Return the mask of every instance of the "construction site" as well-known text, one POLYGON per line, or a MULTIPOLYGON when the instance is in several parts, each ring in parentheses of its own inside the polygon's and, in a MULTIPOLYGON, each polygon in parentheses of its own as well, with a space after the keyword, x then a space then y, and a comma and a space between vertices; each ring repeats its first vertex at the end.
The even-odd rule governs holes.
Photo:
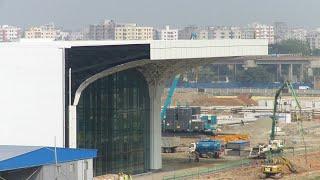
POLYGON ((279 89, 274 89, 270 95, 260 96, 254 96, 250 94, 242 94, 235 96, 217 96, 212 93, 215 89, 175 89, 171 88, 166 90, 162 97, 164 108, 161 113, 162 125, 162 169, 151 173, 134 176, 134 179, 164 179, 168 180, 179 179, 270 179, 320 179, 320 98, 306 95, 299 95, 289 82, 285 82, 279 89))

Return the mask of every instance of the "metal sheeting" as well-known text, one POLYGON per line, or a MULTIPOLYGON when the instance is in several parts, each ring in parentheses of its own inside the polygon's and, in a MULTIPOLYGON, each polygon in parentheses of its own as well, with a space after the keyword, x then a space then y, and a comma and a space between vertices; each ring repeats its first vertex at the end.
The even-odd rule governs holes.
POLYGON ((0 161, 6 160, 23 154, 28 153, 32 151, 34 151, 43 147, 33 146, 16 146, 4 145, 0 145, 0 161))

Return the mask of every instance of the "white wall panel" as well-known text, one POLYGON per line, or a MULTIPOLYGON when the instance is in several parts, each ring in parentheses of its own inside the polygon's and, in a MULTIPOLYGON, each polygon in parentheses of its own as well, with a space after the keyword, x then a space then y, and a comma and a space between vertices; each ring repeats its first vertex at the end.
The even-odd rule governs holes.
POLYGON ((64 70, 62 50, 55 47, 48 47, 44 48, 40 47, 8 47, 0 45, 0 81, 1 85, 0 92, 0 144, 5 145, 24 145, 47 146, 53 146, 55 137, 57 146, 63 147, 63 119, 64 115, 63 108, 64 103, 63 96, 63 92, 64 82, 63 78, 64 70))
POLYGON ((151 60, 168 59, 174 59, 197 58, 205 58, 220 57, 243 56, 249 56, 268 55, 268 44, 267 40, 178 40, 176 41, 151 41, 151 60), (186 51, 186 55, 180 52, 182 51, 186 51))

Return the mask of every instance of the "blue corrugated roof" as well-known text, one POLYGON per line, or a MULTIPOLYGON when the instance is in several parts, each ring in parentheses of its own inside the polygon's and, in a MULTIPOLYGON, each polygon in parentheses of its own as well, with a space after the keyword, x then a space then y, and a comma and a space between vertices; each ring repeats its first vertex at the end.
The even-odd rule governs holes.
POLYGON ((79 160, 96 158, 97 154, 97 150, 93 149, 84 149, 62 148, 56 148, 56 153, 54 147, 44 147, 22 146, 0 146, 0 171, 4 171, 17 169, 35 167, 45 165, 55 164, 56 162, 55 153, 57 156, 57 162, 62 163, 79 160))

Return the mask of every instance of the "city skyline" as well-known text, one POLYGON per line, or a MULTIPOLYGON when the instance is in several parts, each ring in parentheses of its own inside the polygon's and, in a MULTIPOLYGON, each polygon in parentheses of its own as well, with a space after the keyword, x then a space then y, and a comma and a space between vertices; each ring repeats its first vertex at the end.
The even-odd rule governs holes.
POLYGON ((225 26, 233 25, 240 26, 255 22, 270 24, 276 21, 283 21, 296 26, 302 26, 308 28, 314 28, 320 25, 320 20, 315 17, 320 17, 320 13, 317 8, 320 6, 320 2, 316 0, 301 1, 299 0, 281 0, 283 1, 270 0, 262 3, 257 1, 251 0, 235 1, 237 0, 227 0, 222 2, 205 0, 197 4, 194 1, 188 0, 182 2, 165 0, 155 4, 154 2, 145 0, 136 1, 120 0, 112 0, 104 2, 96 0, 91 1, 77 0, 70 0, 66 1, 58 0, 45 2, 40 0, 32 0, 20 2, 16 0, 0 0, 0 24, 10 24, 20 26, 24 28, 34 25, 38 25, 50 22, 54 22, 58 25, 70 30, 79 29, 89 24, 98 23, 104 19, 113 19, 118 22, 136 22, 140 24, 153 26, 176 25, 184 26, 189 24, 214 26, 218 25, 225 26), (40 4, 43 5, 35 11, 33 7, 35 7, 40 4), (302 9, 307 3, 309 8, 302 9))

